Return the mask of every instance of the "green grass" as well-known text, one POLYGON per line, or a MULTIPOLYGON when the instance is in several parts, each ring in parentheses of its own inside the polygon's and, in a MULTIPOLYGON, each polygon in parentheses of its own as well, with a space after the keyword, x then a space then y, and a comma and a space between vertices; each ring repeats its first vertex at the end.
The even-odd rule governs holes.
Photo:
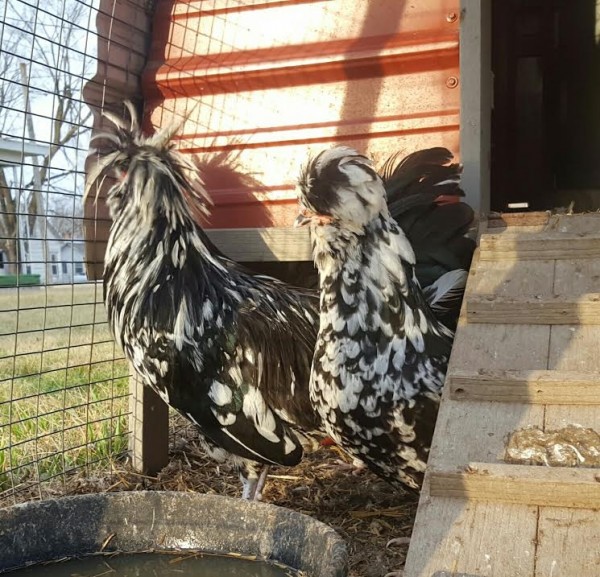
POLYGON ((120 350, 114 345, 107 326, 100 285, 89 284, 64 287, 22 288, 18 289, 0 288, 0 491, 49 479, 75 468, 82 467, 92 470, 105 467, 108 460, 124 452, 127 446, 128 368, 120 350))

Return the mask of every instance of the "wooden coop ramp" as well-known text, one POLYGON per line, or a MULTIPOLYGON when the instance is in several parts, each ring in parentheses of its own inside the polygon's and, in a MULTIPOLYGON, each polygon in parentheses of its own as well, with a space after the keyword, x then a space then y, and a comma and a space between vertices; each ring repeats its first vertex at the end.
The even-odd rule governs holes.
POLYGON ((522 463, 507 457, 507 440, 514 432, 536 426, 542 436, 560 430, 600 432, 600 214, 546 216, 534 226, 482 227, 480 245, 471 270, 426 474, 403 577, 599 577, 600 569, 600 461, 588 458, 577 466, 537 466, 528 462, 524 451, 522 463))

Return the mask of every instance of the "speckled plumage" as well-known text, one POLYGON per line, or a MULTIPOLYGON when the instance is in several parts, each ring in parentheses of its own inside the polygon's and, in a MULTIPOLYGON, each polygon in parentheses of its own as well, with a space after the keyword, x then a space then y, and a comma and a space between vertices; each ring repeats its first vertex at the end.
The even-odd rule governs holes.
MULTIPOLYGON (((104 279, 105 299, 111 332, 147 385, 157 391, 165 401, 198 426, 201 440, 214 459, 232 461, 246 481, 256 482, 259 465, 293 465, 301 459, 302 447, 314 446, 314 439, 322 434, 320 419, 310 403, 308 384, 318 325, 318 294, 313 291, 298 289, 271 278, 254 274, 223 256, 196 223, 193 212, 208 213, 204 188, 195 164, 175 151, 170 141, 176 127, 143 137, 130 105, 131 126, 109 114, 116 131, 95 138, 104 144, 98 165, 89 173, 88 189, 104 175, 112 172, 118 177, 107 198, 113 222, 106 256, 104 279)), ((420 178, 418 170, 399 189, 398 199, 420 178)), ((397 214, 406 213, 407 206, 400 202, 397 214)))
POLYGON ((310 384, 311 399, 328 433, 344 448, 363 461, 378 474, 392 482, 418 489, 422 481, 454 334, 437 319, 426 301, 415 274, 415 254, 403 231, 389 214, 384 185, 368 159, 349 148, 339 147, 320 154, 307 165, 300 179, 300 200, 305 217, 312 220, 314 258, 320 277, 320 323, 310 384))
POLYGON ((317 325, 317 299, 314 293, 293 288, 269 277, 254 274, 220 254, 194 220, 187 202, 204 211, 204 188, 195 167, 169 144, 170 134, 166 131, 147 138, 142 135, 135 120, 128 129, 115 117, 116 136, 102 137, 111 147, 90 179, 94 180, 104 170, 114 169, 120 176, 107 198, 113 220, 106 256, 103 288, 109 321, 116 340, 146 384, 155 389, 167 403, 198 425, 206 447, 216 458, 232 460, 244 478, 257 478, 256 464, 295 465, 301 460, 304 434, 315 430, 318 422, 309 402, 307 388, 317 325))

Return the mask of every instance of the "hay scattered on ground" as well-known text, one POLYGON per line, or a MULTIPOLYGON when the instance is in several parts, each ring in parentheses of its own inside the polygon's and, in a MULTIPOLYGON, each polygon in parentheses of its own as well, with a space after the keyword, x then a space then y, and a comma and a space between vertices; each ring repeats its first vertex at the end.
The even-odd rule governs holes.
MULTIPOLYGON (((272 469, 264 493, 264 501, 307 514, 332 526, 347 540, 350 552, 350 577, 383 577, 386 573, 403 567, 409 543, 385 547, 391 538, 410 537, 417 505, 417 495, 396 491, 367 470, 355 475, 339 466, 340 453, 334 448, 324 447, 307 457, 297 467, 272 469)), ((239 479, 232 470, 209 459, 195 441, 194 428, 177 419, 177 426, 172 435, 170 463, 154 478, 135 473, 126 463, 116 464, 112 473, 101 476, 75 476, 69 479, 66 486, 66 492, 72 494, 115 491, 144 490, 190 491, 239 497, 241 490, 239 479)))
MULTIPOLYGON (((365 470, 356 475, 340 466, 340 459, 348 460, 336 447, 323 447, 308 456, 295 468, 272 468, 263 495, 264 501, 309 515, 326 523, 338 531, 348 544, 350 556, 349 577, 380 577, 403 568, 418 502, 417 494, 395 490, 373 474, 365 470), (389 539, 404 538, 401 543, 386 548, 389 539)), ((94 471, 87 473, 82 469, 53 481, 22 485, 16 493, 9 491, 0 494, 0 507, 42 498, 49 498, 72 494, 142 490, 185 491, 223 495, 239 498, 242 484, 230 467, 218 464, 206 456, 197 442, 195 429, 179 416, 171 417, 170 462, 155 478, 136 473, 127 462, 112 462, 112 472, 94 471)))

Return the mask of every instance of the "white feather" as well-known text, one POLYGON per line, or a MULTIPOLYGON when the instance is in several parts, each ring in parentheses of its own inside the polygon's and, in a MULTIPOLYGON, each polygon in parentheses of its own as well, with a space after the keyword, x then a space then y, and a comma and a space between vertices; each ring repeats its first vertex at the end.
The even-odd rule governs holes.
POLYGON ((232 400, 232 391, 230 387, 224 384, 214 380, 208 392, 209 397, 216 405, 221 407, 229 404, 232 400))

